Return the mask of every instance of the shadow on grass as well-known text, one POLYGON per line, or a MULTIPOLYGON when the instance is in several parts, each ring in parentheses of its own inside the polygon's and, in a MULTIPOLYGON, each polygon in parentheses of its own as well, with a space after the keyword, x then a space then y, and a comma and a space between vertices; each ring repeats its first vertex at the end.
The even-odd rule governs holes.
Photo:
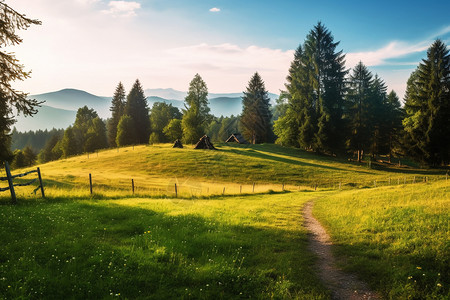
POLYGON ((14 298, 32 294, 37 298, 45 297, 60 298, 70 294, 72 298, 95 299, 113 296, 128 298, 172 299, 177 298, 202 299, 220 298, 227 299, 256 298, 285 298, 299 296, 315 299, 326 299, 328 294, 319 283, 311 268, 313 258, 306 249, 307 238, 305 233, 280 228, 262 228, 241 224, 232 224, 220 218, 204 218, 198 215, 181 215, 175 216, 154 210, 88 201, 66 203, 43 203, 34 205, 3 207, 0 229, 4 233, 0 250, 1 275, 8 280, 0 281, 1 298, 14 298))

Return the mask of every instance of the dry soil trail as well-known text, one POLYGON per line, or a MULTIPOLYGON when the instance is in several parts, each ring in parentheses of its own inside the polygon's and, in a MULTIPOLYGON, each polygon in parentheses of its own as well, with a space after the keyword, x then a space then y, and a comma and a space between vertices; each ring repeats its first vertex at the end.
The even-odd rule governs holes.
POLYGON ((332 298, 337 300, 370 299, 381 299, 381 297, 369 289, 367 285, 356 278, 355 276, 348 274, 337 268, 335 259, 331 251, 332 242, 324 227, 312 216, 313 201, 310 201, 305 205, 303 214, 306 228, 310 231, 309 240, 309 249, 318 256, 318 260, 317 267, 319 276, 332 293, 332 298))

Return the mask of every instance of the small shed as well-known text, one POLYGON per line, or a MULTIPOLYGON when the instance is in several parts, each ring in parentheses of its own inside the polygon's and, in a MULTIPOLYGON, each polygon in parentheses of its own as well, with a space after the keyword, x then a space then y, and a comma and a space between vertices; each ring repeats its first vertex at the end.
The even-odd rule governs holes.
POLYGON ((178 138, 174 143, 173 148, 183 148, 183 146, 180 140, 178 138))
POLYGON ((194 147, 194 149, 207 149, 216 150, 216 149, 211 142, 209 137, 206 135, 204 135, 194 147))
POLYGON ((224 142, 226 143, 233 142, 241 144, 250 144, 245 139, 240 133, 234 133, 224 142))

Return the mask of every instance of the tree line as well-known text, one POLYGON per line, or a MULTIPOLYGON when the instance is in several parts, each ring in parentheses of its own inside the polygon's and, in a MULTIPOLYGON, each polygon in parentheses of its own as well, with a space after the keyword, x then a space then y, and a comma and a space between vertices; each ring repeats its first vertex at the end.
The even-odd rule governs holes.
MULTIPOLYGON (((259 74, 255 73, 250 80, 243 97, 243 111, 239 117, 217 119, 209 113, 207 85, 197 73, 190 83, 188 94, 185 99, 185 108, 180 111, 170 105, 159 103, 149 110, 141 83, 137 79, 127 96, 123 86, 120 82, 114 94, 111 107, 112 117, 106 122, 100 119, 95 111, 87 107, 79 108, 74 124, 65 130, 63 135, 56 134, 50 138, 38 156, 41 162, 109 147, 172 141, 180 138, 186 143, 194 143, 204 134, 208 132, 216 138, 222 138, 232 129, 241 131, 246 139, 252 143, 275 142, 279 144, 331 155, 355 155, 360 162, 367 153, 371 158, 384 153, 392 157, 392 153, 408 155, 420 163, 434 166, 450 164, 449 122, 450 118, 450 57, 448 48, 442 40, 436 40, 427 51, 427 55, 408 79, 404 108, 394 91, 387 93, 386 83, 376 74, 372 74, 361 61, 351 70, 345 69, 345 54, 337 49, 339 42, 335 42, 331 33, 320 21, 308 34, 304 42, 297 48, 287 76, 287 81, 275 108, 271 107, 264 83, 259 74)), ((11 82, 29 77, 29 72, 25 71, 12 54, 0 51, 3 63, 0 86, 0 155, 2 160, 12 160, 10 127, 15 123, 12 109, 29 116, 35 114, 41 102, 27 98, 27 94, 12 89, 11 82)), ((0 46, 21 44, 22 39, 14 32, 40 22, 26 17, 0 2, 3 25, 0 29, 0 46)), ((31 147, 16 157, 33 151, 31 147)))
POLYGON ((365 154, 369 154, 371 158, 383 154, 388 155, 390 160, 393 153, 407 155, 420 163, 432 166, 448 165, 450 156, 450 126, 448 126, 450 119, 450 59, 448 47, 440 40, 436 40, 427 51, 427 56, 412 74, 408 81, 404 108, 394 90, 388 93, 386 85, 378 75, 373 75, 361 61, 351 70, 345 70, 345 55, 336 49, 340 42, 335 42, 331 33, 320 21, 308 34, 304 43, 298 47, 290 67, 286 85, 278 102, 281 107, 279 119, 274 122, 274 130, 277 137, 276 143, 287 146, 299 147, 308 150, 331 155, 339 155, 352 154, 360 162, 365 154))

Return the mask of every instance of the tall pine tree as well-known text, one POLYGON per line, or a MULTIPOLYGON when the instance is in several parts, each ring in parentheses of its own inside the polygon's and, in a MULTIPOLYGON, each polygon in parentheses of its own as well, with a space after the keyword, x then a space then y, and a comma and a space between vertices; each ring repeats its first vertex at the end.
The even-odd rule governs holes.
POLYGON ((319 22, 309 33, 303 45, 298 47, 287 78, 286 90, 283 94, 289 105, 285 115, 275 124, 275 130, 279 138, 278 143, 288 144, 301 147, 305 149, 321 152, 335 153, 342 152, 344 148, 343 138, 345 125, 343 117, 344 108, 345 76, 347 72, 344 67, 345 57, 341 51, 335 51, 340 42, 334 42, 334 38, 325 26, 319 22))
POLYGON ((134 144, 144 144, 148 143, 149 138, 150 134, 150 128, 149 111, 145 95, 142 87, 138 79, 137 79, 134 84, 128 95, 124 113, 130 117, 133 121, 134 127, 134 144))
POLYGON ((208 105, 208 90, 206 84, 198 73, 196 74, 190 83, 188 94, 185 99, 185 110, 183 110, 182 125, 184 143, 196 143, 204 134, 211 117, 209 113, 210 109, 208 105))
POLYGON ((124 113, 126 95, 125 90, 122 83, 119 82, 112 99, 110 110, 112 112, 112 116, 108 123, 108 142, 111 147, 116 147, 117 126, 120 120, 124 113))
POLYGON ((24 66, 20 64, 13 54, 3 51, 4 47, 17 45, 21 43, 22 39, 16 34, 16 30, 25 30, 33 24, 41 24, 40 21, 27 18, 25 15, 19 13, 2 1, 0 3, 0 161, 12 159, 12 154, 10 150, 11 143, 10 128, 15 121, 12 114, 12 107, 15 107, 18 113, 22 113, 26 116, 31 116, 37 113, 37 108, 42 102, 27 98, 27 94, 16 90, 12 87, 11 83, 18 80, 23 80, 29 77, 30 73, 23 70, 24 66))
POLYGON ((373 82, 373 77, 371 73, 361 61, 352 71, 349 80, 349 85, 347 97, 348 113, 347 117, 349 122, 350 135, 347 142, 349 149, 357 153, 357 158, 358 162, 361 162, 364 151, 366 151, 370 148, 371 128, 371 113, 369 110, 372 94, 373 82))
POLYGON ((442 40, 436 40, 430 47, 427 52, 427 56, 418 67, 416 71, 412 73, 408 81, 405 102, 406 117, 403 121, 404 128, 407 133, 406 138, 407 145, 406 149, 413 158, 425 164, 433 166, 449 164, 450 160, 450 128, 449 124, 450 116, 450 56, 448 48, 442 40))
POLYGON ((244 137, 253 144, 268 142, 273 137, 271 121, 272 115, 270 109, 270 100, 263 81, 259 74, 256 72, 250 80, 242 98, 243 105, 243 109, 240 121, 244 137))

